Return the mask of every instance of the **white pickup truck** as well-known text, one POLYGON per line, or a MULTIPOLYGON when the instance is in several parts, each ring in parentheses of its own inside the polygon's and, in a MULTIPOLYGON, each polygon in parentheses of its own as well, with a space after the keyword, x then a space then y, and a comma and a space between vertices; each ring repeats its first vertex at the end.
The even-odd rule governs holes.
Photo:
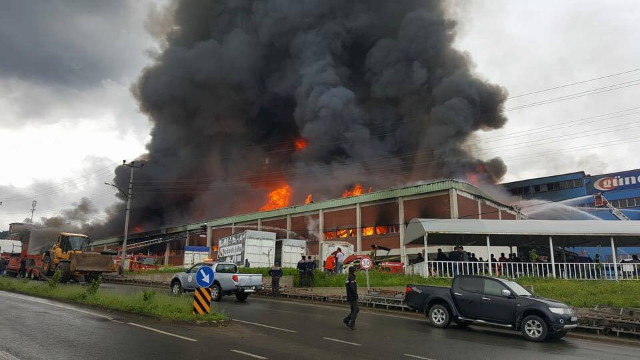
POLYGON ((212 262, 203 262, 194 265, 185 271, 175 274, 171 281, 171 290, 172 294, 177 295, 187 291, 194 291, 198 286, 196 282, 196 274, 201 267, 206 266, 211 267, 214 273, 214 281, 211 287, 212 301, 220 301, 222 296, 235 294, 238 301, 245 301, 251 293, 259 292, 262 287, 262 274, 237 274, 237 267, 234 263, 212 262))

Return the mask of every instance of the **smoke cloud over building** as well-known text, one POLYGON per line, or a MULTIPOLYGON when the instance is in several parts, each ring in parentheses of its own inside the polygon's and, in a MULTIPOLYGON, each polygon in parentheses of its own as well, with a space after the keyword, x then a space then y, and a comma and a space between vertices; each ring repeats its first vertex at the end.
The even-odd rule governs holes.
MULTIPOLYGON (((497 182, 507 170, 499 157, 486 162, 475 158, 465 145, 477 130, 499 129, 506 121, 502 108, 507 95, 505 89, 473 76, 469 56, 453 48, 457 24, 446 17, 443 1, 406 0, 212 1, 196 1, 177 1, 149 24, 165 46, 132 87, 133 94, 154 125, 147 151, 138 161, 146 162, 144 169, 135 171, 132 225, 146 228, 258 210, 270 200, 267 193, 286 187, 290 204, 302 204, 311 193, 314 201, 336 197, 355 184, 374 189, 397 186, 426 179, 473 176, 487 182, 497 182)), ((99 232, 118 234, 122 228, 122 212, 115 214, 99 232)), ((130 168, 118 167, 115 182, 122 189, 128 186, 130 168)))

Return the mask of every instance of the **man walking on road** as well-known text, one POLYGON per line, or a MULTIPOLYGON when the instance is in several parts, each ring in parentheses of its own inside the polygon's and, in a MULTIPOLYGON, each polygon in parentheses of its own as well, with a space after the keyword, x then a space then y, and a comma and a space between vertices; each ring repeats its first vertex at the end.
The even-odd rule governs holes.
POLYGON ((351 311, 349 315, 342 320, 351 330, 355 330, 355 323, 357 315, 359 311, 358 301, 357 286, 355 274, 355 267, 350 267, 349 272, 346 283, 345 282, 346 287, 347 301, 349 302, 351 311))
POLYGON ((283 273, 281 268, 279 262, 275 262, 274 266, 269 270, 268 275, 271 276, 272 280, 272 296, 276 297, 277 296, 279 295, 279 283, 281 276, 282 278, 283 273))

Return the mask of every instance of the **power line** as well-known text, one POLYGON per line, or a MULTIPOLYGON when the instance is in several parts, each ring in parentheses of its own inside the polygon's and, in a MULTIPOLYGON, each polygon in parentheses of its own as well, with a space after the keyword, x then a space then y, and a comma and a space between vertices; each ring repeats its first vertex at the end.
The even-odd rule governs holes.
POLYGON ((578 98, 590 95, 593 95, 602 93, 626 88, 640 85, 640 79, 630 81, 621 83, 589 90, 572 94, 567 95, 548 99, 540 101, 522 105, 517 106, 510 108, 505 109, 505 112, 514 111, 534 107, 578 98))
POLYGON ((640 71, 640 67, 635 69, 632 69, 627 71, 606 75, 581 81, 566 84, 552 87, 540 90, 530 92, 514 96, 511 96, 507 99, 513 99, 535 94, 537 94, 554 90, 586 83, 603 79, 617 76, 631 73, 640 71))

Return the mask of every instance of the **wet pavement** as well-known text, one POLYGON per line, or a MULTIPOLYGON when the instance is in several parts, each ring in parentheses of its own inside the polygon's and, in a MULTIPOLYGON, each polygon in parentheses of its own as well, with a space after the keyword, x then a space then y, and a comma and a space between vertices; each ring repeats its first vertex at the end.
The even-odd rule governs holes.
MULTIPOLYGON (((112 313, 89 308, 0 291, 0 320, 4 326, 0 327, 0 358, 36 359, 40 358, 59 359, 175 359, 179 358, 198 359, 217 357, 228 359, 319 359, 348 357, 355 359, 486 359, 498 358, 521 359, 637 359, 640 355, 640 347, 570 338, 544 343, 533 343, 524 340, 519 333, 483 327, 436 329, 431 327, 422 315, 361 309, 355 331, 348 329, 341 321, 348 311, 345 306, 254 297, 243 303, 236 302, 234 297, 226 297, 214 306, 234 319, 230 325, 217 328, 159 321, 145 317, 112 313)), ((132 293, 139 292, 147 288, 126 285, 104 284, 101 291, 132 293)), ((160 292, 169 289, 155 289, 160 292)))

